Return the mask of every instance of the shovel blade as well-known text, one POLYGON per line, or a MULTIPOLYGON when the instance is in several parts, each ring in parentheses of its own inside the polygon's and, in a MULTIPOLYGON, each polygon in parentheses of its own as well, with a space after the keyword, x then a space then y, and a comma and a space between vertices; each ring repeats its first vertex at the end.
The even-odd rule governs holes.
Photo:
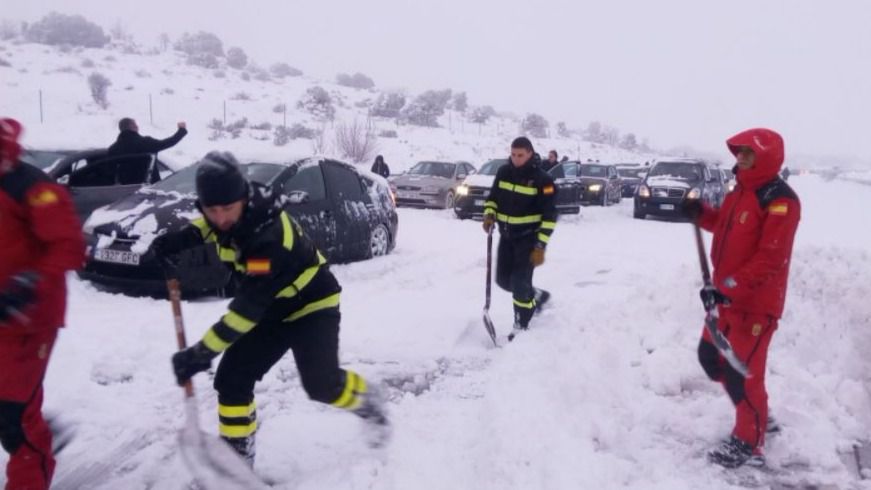
POLYGON ((491 318, 490 317, 488 309, 483 309, 483 321, 485 328, 491 339, 495 347, 499 347, 499 345, 496 336, 495 328, 491 318))

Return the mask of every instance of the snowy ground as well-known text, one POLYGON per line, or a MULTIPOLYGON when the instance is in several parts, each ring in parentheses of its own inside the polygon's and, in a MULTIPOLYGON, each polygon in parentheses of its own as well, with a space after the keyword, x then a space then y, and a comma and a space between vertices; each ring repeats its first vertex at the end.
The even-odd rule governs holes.
MULTIPOLYGON (((333 268, 343 286, 342 356, 345 365, 389 386, 395 436, 389 448, 377 453, 365 448, 356 417, 306 400, 290 357, 280 361, 257 388, 260 430, 256 471, 290 489, 566 489, 570 488, 707 489, 732 488, 725 473, 705 463, 703 452, 730 431, 733 411, 720 387, 707 382, 694 357, 703 319, 696 292, 701 280, 689 225, 631 218, 631 199, 617 207, 583 209, 581 215, 561 219, 535 283, 554 292, 553 305, 534 321, 532 331, 505 349, 492 349, 479 319, 483 298, 485 240, 479 222, 455 220, 447 211, 401 210, 398 248, 388 257, 333 268)), ((771 347, 768 380, 772 409, 786 428, 767 444, 771 464, 808 461, 815 469, 803 478, 835 488, 871 488, 855 482, 836 454, 867 434, 871 415, 867 353, 871 344, 871 286, 871 233, 863 226, 871 201, 869 187, 810 176, 791 179, 803 201, 804 215, 797 240, 786 313, 771 347)), ((169 359, 175 344, 169 303, 97 292, 85 282, 70 280, 69 327, 62 333, 46 382, 47 406, 80 425, 78 435, 59 460, 58 479, 77 467, 100 460, 122 443, 138 439, 144 443, 100 488, 182 489, 190 479, 176 451, 176 434, 183 421, 182 397, 171 376, 169 359)), ((183 304, 190 338, 197 338, 224 310, 226 301, 196 301, 183 304)), ((204 429, 215 434, 215 397, 207 374, 195 378, 204 429)), ((511 327, 509 294, 496 291, 492 313, 502 335, 511 327)))

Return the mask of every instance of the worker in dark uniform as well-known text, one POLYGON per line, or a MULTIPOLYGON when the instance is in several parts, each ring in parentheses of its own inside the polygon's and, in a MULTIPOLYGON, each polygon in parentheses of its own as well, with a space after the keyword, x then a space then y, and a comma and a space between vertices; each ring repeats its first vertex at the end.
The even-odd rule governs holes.
POLYGON ((378 447, 386 443, 390 429, 380 391, 356 373, 339 368, 338 349, 340 285, 330 271, 326 260, 294 220, 281 208, 269 187, 249 182, 244 178, 234 157, 228 153, 211 152, 200 162, 196 174, 197 204, 203 215, 181 231, 156 237, 151 249, 156 257, 169 270, 175 268, 178 252, 203 244, 214 244, 222 261, 243 277, 227 313, 194 345, 173 355, 172 364, 179 384, 183 384, 195 374, 210 368, 212 359, 224 352, 213 382, 218 395, 219 434, 241 455, 254 465, 254 438, 257 428, 253 386, 288 350, 292 350, 303 387, 311 399, 351 411, 367 422, 370 447, 378 447))
POLYGON ((485 204, 483 228, 489 234, 497 221, 500 233, 497 262, 496 282, 503 289, 512 292, 514 308, 514 326, 508 340, 512 340, 521 331, 527 330, 532 316, 550 299, 550 292, 532 287, 533 269, 543 264, 547 244, 555 228, 557 213, 555 205, 556 188, 553 179, 540 168, 540 160, 527 137, 518 137, 511 143, 511 165, 504 165, 498 171, 485 204))

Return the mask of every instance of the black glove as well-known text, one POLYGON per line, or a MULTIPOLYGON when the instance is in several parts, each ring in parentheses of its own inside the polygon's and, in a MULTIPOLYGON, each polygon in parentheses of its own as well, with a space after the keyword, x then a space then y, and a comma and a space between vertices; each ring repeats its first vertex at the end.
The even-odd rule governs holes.
POLYGON ((13 276, 5 289, 0 294, 0 323, 5 323, 11 320, 17 319, 26 321, 26 317, 23 313, 23 310, 33 303, 36 298, 35 290, 39 279, 39 275, 31 271, 26 271, 13 276))
POLYGON ((157 236, 152 242, 145 259, 154 259, 167 275, 174 278, 179 267, 180 261, 179 253, 183 250, 189 248, 186 243, 186 232, 171 232, 157 236))
POLYGON ((680 207, 682 214, 687 218, 695 222, 701 215, 703 211, 703 207, 701 201, 698 199, 684 199, 680 207))
POLYGON ((211 366, 212 359, 218 354, 211 350, 201 342, 198 342, 192 346, 178 352, 172 356, 173 371, 177 379, 177 383, 181 386, 197 373, 208 370, 211 366))
POLYGON ((718 290, 712 286, 706 286, 700 290, 699 295, 706 310, 712 310, 719 304, 726 306, 730 305, 731 303, 730 299, 724 295, 718 290))

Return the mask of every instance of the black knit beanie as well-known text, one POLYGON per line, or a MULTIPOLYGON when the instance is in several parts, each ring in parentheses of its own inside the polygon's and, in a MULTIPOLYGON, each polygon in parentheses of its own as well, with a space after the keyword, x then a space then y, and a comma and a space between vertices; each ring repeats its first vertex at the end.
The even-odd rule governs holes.
POLYGON ((214 151, 207 154, 199 163, 196 174, 196 187, 199 203, 204 207, 229 204, 247 198, 248 192, 248 184, 240 169, 237 161, 231 153, 214 151))

